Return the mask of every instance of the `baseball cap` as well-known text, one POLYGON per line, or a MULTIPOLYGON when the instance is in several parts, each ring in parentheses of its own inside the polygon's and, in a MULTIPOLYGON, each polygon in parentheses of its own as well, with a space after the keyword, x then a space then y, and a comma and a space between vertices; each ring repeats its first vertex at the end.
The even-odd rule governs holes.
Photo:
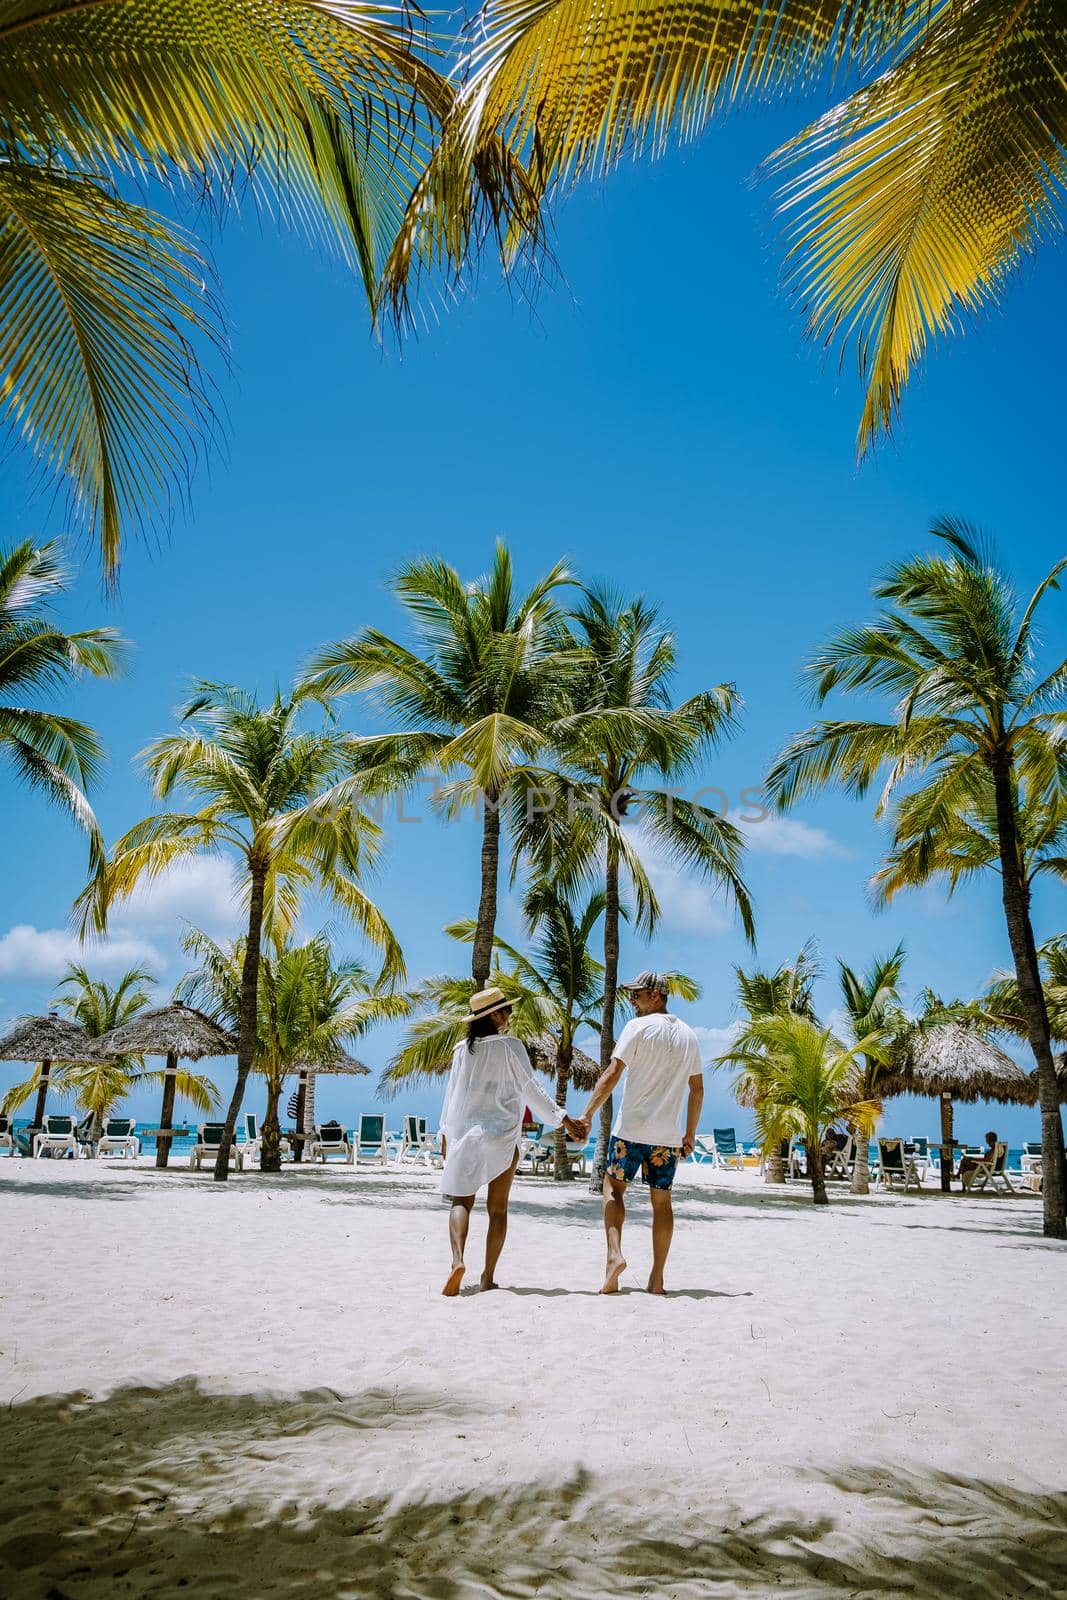
POLYGON ((637 975, 635 979, 630 982, 620 986, 625 992, 632 992, 638 990, 646 990, 656 992, 668 997, 670 990, 668 979, 664 974, 651 970, 645 970, 637 975))

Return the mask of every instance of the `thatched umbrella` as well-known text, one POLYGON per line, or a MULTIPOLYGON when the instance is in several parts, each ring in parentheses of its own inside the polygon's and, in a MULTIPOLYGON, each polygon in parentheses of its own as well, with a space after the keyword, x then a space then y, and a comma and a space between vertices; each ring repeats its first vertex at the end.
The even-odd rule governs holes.
POLYGON ((962 1021, 943 1023, 917 1033, 904 1060, 879 1074, 878 1093, 885 1098, 904 1092, 941 1099, 941 1191, 949 1192, 952 1169, 953 1101, 993 1100, 1002 1103, 1027 1103, 1034 1092, 1028 1074, 1011 1057, 962 1021))
MULTIPOLYGON (((163 1007, 146 1011, 94 1041, 94 1059, 105 1059, 112 1056, 153 1055, 166 1057, 163 1097, 159 1126, 162 1131, 171 1130, 179 1059, 196 1061, 205 1057, 233 1055, 238 1041, 203 1013, 191 1007, 176 1002, 163 1007)), ((157 1136, 156 1168, 165 1168, 168 1164, 171 1138, 157 1136)))
MULTIPOLYGON (((1067 1103, 1067 1052, 1061 1052, 1054 1059, 1054 1064, 1059 1090, 1059 1096, 1061 1104, 1067 1103)), ((1038 1104, 1038 1076, 1036 1068, 1028 1074, 1028 1080, 1030 1087, 1030 1096, 1027 1101, 1028 1104, 1038 1104)))
MULTIPOLYGON (((544 1033, 528 1037, 522 1040, 534 1069, 555 1078, 557 1071, 556 1060, 559 1042, 550 1034, 544 1033)), ((590 1056, 577 1047, 573 1047, 571 1065, 571 1080, 580 1092, 590 1092, 595 1086, 600 1074, 600 1067, 590 1056)))
POLYGON ((54 1061, 80 1062, 93 1059, 93 1042, 81 1025, 54 1012, 45 1015, 20 1018, 9 1032, 0 1039, 0 1060, 18 1061, 39 1063, 40 1073, 35 1109, 29 1135, 42 1127, 51 1070, 54 1061))
MULTIPOLYGON (((307 1134, 314 1117, 314 1078, 318 1075, 369 1075, 371 1068, 342 1050, 327 1064, 302 1064, 298 1069, 298 1087, 296 1093, 296 1110, 295 1119, 297 1132, 307 1134)), ((301 1162, 303 1145, 298 1139, 293 1153, 294 1161, 301 1162)))

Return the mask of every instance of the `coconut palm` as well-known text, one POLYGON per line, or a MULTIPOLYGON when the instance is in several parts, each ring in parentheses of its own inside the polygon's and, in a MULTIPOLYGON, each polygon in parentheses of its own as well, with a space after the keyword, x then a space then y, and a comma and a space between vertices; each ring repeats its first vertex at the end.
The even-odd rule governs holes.
POLYGON ((220 319, 204 284, 209 275, 194 241, 161 216, 122 197, 115 182, 135 177, 224 204, 252 193, 266 211, 338 244, 374 299, 383 256, 396 231, 430 132, 452 101, 448 85, 429 65, 403 12, 323 0, 101 0, 9 1, 0 8, 0 233, 0 376, 9 428, 70 491, 102 548, 106 572, 113 575, 124 533, 167 505, 191 462, 210 402, 209 386, 197 364, 205 339, 221 339, 220 319))
MULTIPOLYGON (((673 705, 670 692, 676 664, 675 641, 655 610, 641 599, 625 601, 607 589, 590 589, 572 618, 580 654, 571 691, 573 708, 554 723, 551 736, 559 770, 537 774, 536 805, 520 794, 512 799, 516 831, 540 881, 556 884, 560 893, 573 898, 590 880, 602 884, 604 897, 604 993, 600 1038, 601 1068, 610 1067, 615 1031, 622 883, 628 882, 636 930, 649 937, 659 922, 660 904, 648 869, 657 859, 702 877, 732 898, 747 937, 753 938, 752 909, 740 869, 742 839, 739 830, 715 809, 679 796, 672 787, 694 773, 719 740, 732 729, 740 698, 731 684, 721 684, 673 705)), ((610 1095, 601 1111, 591 1188, 600 1188, 613 1112, 610 1095)))
POLYGON ((858 1057, 875 1043, 878 1035, 861 1039, 850 1049, 810 1017, 787 1013, 753 1020, 745 1036, 722 1059, 741 1068, 734 1092, 754 1108, 757 1137, 766 1156, 793 1135, 803 1136, 806 1148, 806 1164, 816 1206, 828 1204, 821 1147, 828 1127, 844 1119, 867 1139, 880 1106, 865 1093, 857 1065, 858 1057))
POLYGON ((1063 1134, 1047 1013, 1040 978, 1019 825, 1020 797, 1050 797, 1067 792, 1067 659, 1040 673, 1035 664, 1037 610, 1067 564, 1058 562, 1023 608, 1010 581, 970 527, 944 519, 932 529, 944 546, 940 553, 903 560, 875 585, 875 596, 886 604, 874 622, 844 631, 816 653, 807 670, 820 701, 836 690, 894 696, 895 705, 888 721, 834 719, 820 722, 797 736, 775 762, 766 783, 783 810, 804 795, 833 784, 863 797, 883 767, 889 771, 876 814, 890 814, 895 849, 912 839, 919 842, 907 881, 918 884, 938 869, 940 837, 958 835, 956 819, 993 793, 1004 915, 1031 1048, 1037 1064, 1042 1120, 1045 1235, 1066 1238, 1063 1134))
MULTIPOLYGON (((813 989, 819 970, 814 941, 808 940, 791 964, 783 964, 774 971, 735 969, 739 1000, 745 1015, 731 1044, 731 1050, 741 1050, 749 1057, 759 1052, 763 1046, 754 1026, 774 1016, 796 1015, 815 1021, 813 989)), ((785 1175, 780 1142, 765 1152, 763 1163, 764 1182, 771 1184, 782 1183, 785 1175)), ((733 1056, 728 1052, 716 1059, 715 1066, 731 1063, 733 1056)), ((748 1087, 754 1087, 757 1080, 751 1079, 748 1087)), ((751 1106, 754 1102, 747 1100, 745 1104, 751 1106)))
MULTIPOLYGON (((155 981, 146 969, 128 969, 114 985, 92 977, 84 965, 71 963, 61 982, 55 1005, 77 1021, 90 1039, 97 1039, 137 1016, 151 1002, 148 986, 155 981)), ((148 1070, 140 1056, 117 1056, 103 1060, 56 1064, 49 1075, 50 1086, 62 1096, 72 1097, 79 1109, 91 1114, 90 1139, 98 1138, 114 1106, 121 1103, 135 1087, 150 1083, 162 1083, 166 1074, 159 1070, 148 1070)), ((202 1075, 179 1071, 175 1087, 200 1110, 208 1111, 218 1098, 214 1084, 202 1075)), ((12 1087, 5 1098, 4 1110, 9 1113, 17 1109, 40 1087, 39 1069, 26 1081, 12 1087)))
POLYGON ((102 870, 78 899, 83 928, 103 932, 110 907, 187 856, 226 852, 237 860, 247 913, 238 1025, 238 1070, 214 1177, 220 1182, 228 1178, 228 1154, 256 1046, 258 973, 263 935, 282 939, 293 930, 303 895, 313 889, 323 891, 383 955, 382 981, 397 982, 404 972, 401 950, 386 920, 362 887, 362 877, 378 858, 380 829, 341 786, 359 763, 350 738, 330 725, 321 732, 302 726, 306 712, 327 703, 322 691, 298 686, 286 700, 279 693, 262 706, 255 695, 229 685, 201 683, 180 713, 184 728, 151 744, 140 757, 159 801, 183 791, 197 809, 153 815, 136 824, 115 843, 102 870))
POLYGON ((537 202, 584 177, 601 175, 625 157, 661 154, 673 136, 689 140, 726 108, 827 83, 834 67, 861 86, 780 151, 769 165, 791 175, 781 203, 793 220, 788 275, 814 338, 854 343, 866 392, 860 430, 861 447, 890 423, 907 379, 932 337, 954 333, 964 316, 998 299, 1018 262, 1063 224, 1067 28, 1059 0, 707 0, 698 7, 671 0, 520 4, 513 0, 484 0, 465 35, 456 102, 412 201, 387 268, 387 284, 401 296, 414 259, 459 264, 470 242, 462 220, 492 140, 525 165, 527 182, 502 196, 505 259, 537 223, 537 202))
POLYGON ((471 809, 481 812, 480 896, 471 967, 476 989, 488 980, 496 917, 501 845, 501 811, 506 791, 545 747, 552 721, 567 707, 567 640, 559 614, 558 591, 573 581, 561 562, 525 594, 516 593, 509 550, 498 542, 491 572, 474 583, 466 583, 454 568, 437 559, 420 559, 401 568, 389 586, 405 607, 415 636, 412 647, 374 629, 322 648, 309 664, 307 682, 331 693, 365 689, 397 724, 388 735, 363 741, 365 763, 372 767, 379 787, 413 786, 428 769, 463 775, 438 791, 437 799, 450 818, 471 809))
POLYGON ((61 713, 26 705, 27 700, 87 673, 109 679, 120 671, 124 645, 116 629, 99 627, 68 634, 49 618, 49 603, 67 587, 68 579, 56 541, 37 547, 27 540, 10 548, 0 548, 0 749, 11 761, 20 777, 67 810, 89 837, 92 867, 98 865, 103 842, 84 791, 99 773, 104 750, 92 728, 61 713))
MULTIPOLYGON (((303 1069, 330 1068, 344 1054, 346 1045, 379 1021, 405 1014, 401 996, 374 993, 368 969, 356 959, 335 959, 328 937, 322 934, 299 944, 286 937, 268 943, 260 956, 258 1018, 253 1070, 265 1077, 266 1109, 261 1125, 261 1172, 281 1170, 279 1101, 286 1077, 303 1069)), ((245 942, 220 943, 198 929, 190 929, 183 940, 183 948, 199 965, 180 981, 175 994, 183 1003, 194 1004, 222 1026, 233 1027, 239 1018, 245 942)))
MULTIPOLYGON (((901 1005, 899 987, 904 961, 904 948, 901 943, 889 954, 875 958, 865 973, 860 974, 841 959, 838 963, 841 1000, 853 1041, 864 1040, 869 1042, 856 1059, 860 1092, 865 1101, 874 1101, 878 1095, 878 1079, 881 1069, 893 1060, 910 1029, 910 1023, 901 1005)), ((869 1193, 869 1138, 867 1133, 857 1139, 851 1186, 853 1194, 869 1193)))

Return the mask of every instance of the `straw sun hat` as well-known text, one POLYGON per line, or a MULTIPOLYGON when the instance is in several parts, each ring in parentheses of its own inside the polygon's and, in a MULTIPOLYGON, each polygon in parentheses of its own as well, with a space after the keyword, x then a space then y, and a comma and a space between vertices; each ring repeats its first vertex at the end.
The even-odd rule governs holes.
POLYGON ((513 1004, 498 987, 489 987, 476 993, 471 997, 468 1014, 462 1019, 466 1022, 476 1021, 501 1008, 511 1009, 513 1004))

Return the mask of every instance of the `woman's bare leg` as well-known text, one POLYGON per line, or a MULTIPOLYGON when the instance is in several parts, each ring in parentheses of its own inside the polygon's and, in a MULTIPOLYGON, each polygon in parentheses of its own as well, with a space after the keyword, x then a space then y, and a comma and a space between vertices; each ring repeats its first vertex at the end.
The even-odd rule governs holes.
POLYGON ((487 1194, 488 1227, 486 1240, 485 1265, 480 1284, 482 1291, 496 1288, 495 1271, 507 1234, 509 1196, 515 1171, 519 1160, 519 1152, 517 1148, 511 1166, 489 1183, 487 1194))
POLYGON ((452 1268, 442 1292, 446 1296, 452 1297, 457 1296, 465 1270, 464 1255, 469 1226, 469 1217, 475 1201, 475 1195, 452 1198, 449 1220, 449 1236, 452 1249, 452 1268))

